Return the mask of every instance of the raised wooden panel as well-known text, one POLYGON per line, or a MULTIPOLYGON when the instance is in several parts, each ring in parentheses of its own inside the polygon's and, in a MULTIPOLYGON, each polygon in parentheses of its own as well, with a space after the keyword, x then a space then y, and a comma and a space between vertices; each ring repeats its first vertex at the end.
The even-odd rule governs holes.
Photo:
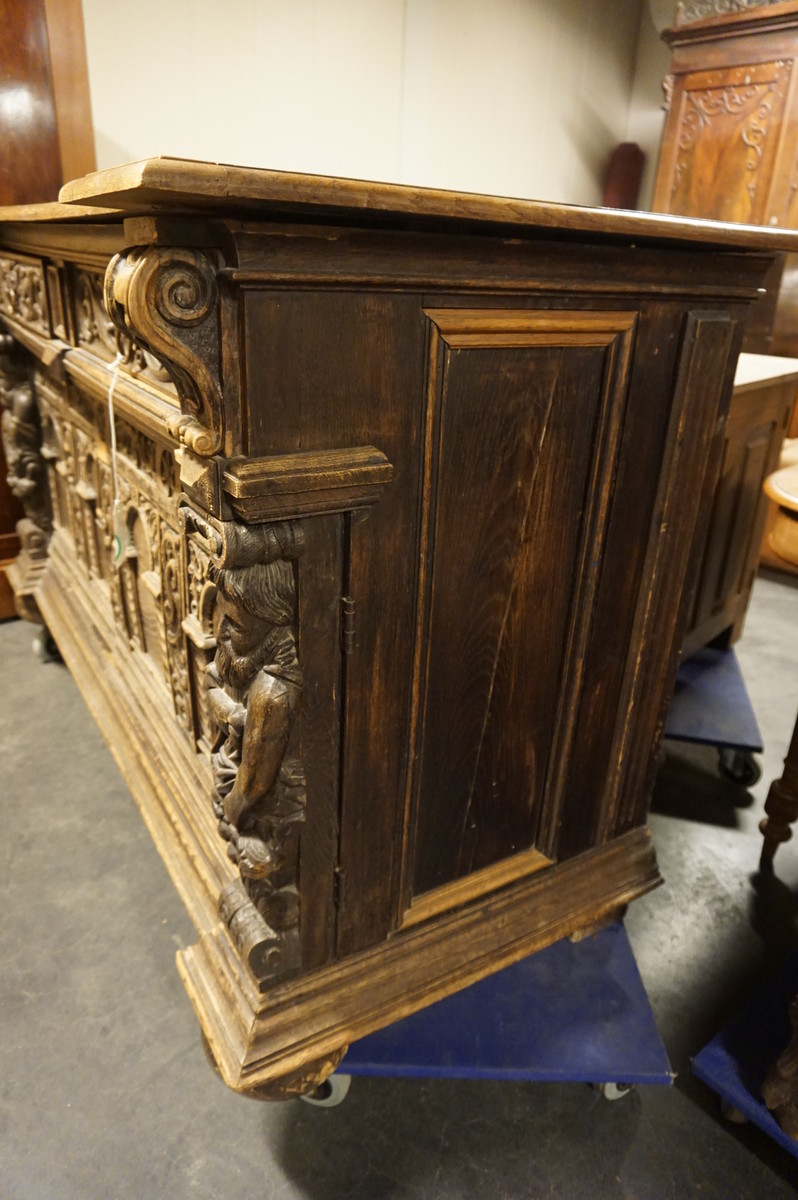
POLYGON ((796 383, 771 380, 734 390, 726 426, 719 477, 708 527, 704 532, 696 593, 683 651, 687 655, 721 635, 732 641, 739 636, 755 572, 767 508, 767 499, 762 490, 765 478, 777 466, 780 449, 795 397, 796 383))
POLYGON ((770 184, 793 64, 792 59, 694 72, 677 77, 671 102, 676 113, 669 124, 671 141, 663 155, 654 207, 675 213, 694 214, 729 221, 756 223, 765 219, 770 184))
POLYGON ((552 755, 566 753, 602 536, 602 526, 626 376, 634 313, 432 310, 422 535, 415 677, 415 769, 409 799, 410 831, 406 852, 406 900, 443 887, 476 870, 483 873, 478 887, 496 886, 487 869, 532 848, 544 795, 557 789, 557 775, 549 771, 552 755))

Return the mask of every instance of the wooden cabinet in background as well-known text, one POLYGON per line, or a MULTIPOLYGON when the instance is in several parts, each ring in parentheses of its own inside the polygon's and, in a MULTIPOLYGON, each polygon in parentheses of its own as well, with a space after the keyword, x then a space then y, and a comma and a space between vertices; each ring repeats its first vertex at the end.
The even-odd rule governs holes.
MULTIPOLYGON (((782 227, 798 227, 798 2, 794 0, 741 6, 721 0, 695 0, 678 5, 675 27, 663 34, 674 53, 666 82, 667 112, 652 205, 654 210, 682 215, 782 227)), ((756 566, 767 506, 761 491, 765 476, 775 468, 790 414, 784 415, 795 393, 795 383, 749 379, 734 390, 727 427, 714 448, 718 482, 710 520, 697 545, 696 599, 683 652, 688 654, 718 637, 733 642, 740 634, 756 566)), ((793 320, 791 290, 780 285, 795 275, 796 260, 790 255, 773 267, 766 282, 767 293, 751 310, 743 348, 754 352, 798 356, 798 321, 793 320)))
POLYGON ((715 460, 718 477, 712 508, 704 528, 698 530, 697 549, 696 591, 683 648, 684 657, 718 639, 729 645, 740 636, 757 568, 768 504, 763 488, 765 478, 778 467, 779 453, 798 393, 798 360, 761 355, 742 354, 738 363, 729 414, 722 437, 716 443, 715 460))
POLYGON ((653 210, 739 222, 798 228, 798 2, 791 0, 729 13, 727 4, 690 5, 693 13, 715 11, 715 15, 677 26, 663 34, 673 51, 672 67, 665 83, 668 108, 652 205, 653 210))

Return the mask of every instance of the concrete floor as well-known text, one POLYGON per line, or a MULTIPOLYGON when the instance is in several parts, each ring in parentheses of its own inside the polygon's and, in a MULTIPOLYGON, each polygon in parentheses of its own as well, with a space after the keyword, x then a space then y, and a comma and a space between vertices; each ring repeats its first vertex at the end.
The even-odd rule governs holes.
POLYGON ((17 621, 0 626, 5 685, 0 696, 0 800, 4 828, 0 893, 0 1200, 180 1200, 184 1197, 333 1200, 500 1198, 770 1198, 793 1196, 798 1179, 795 1160, 754 1128, 725 1124, 714 1095, 689 1075, 689 1059, 797 942, 794 897, 798 888, 798 844, 779 851, 776 880, 767 889, 753 876, 760 845, 757 826, 769 778, 778 775, 798 702, 798 585, 771 575, 758 579, 740 658, 767 744, 762 781, 751 793, 718 780, 714 751, 670 746, 660 776, 650 821, 667 885, 633 905, 626 923, 677 1077, 674 1088, 641 1088, 612 1104, 587 1086, 355 1079, 345 1104, 331 1109, 254 1102, 231 1094, 211 1071, 200 1047, 196 1021, 174 968, 174 950, 194 939, 192 929, 109 753, 64 666, 38 663, 31 657, 32 628, 17 621))

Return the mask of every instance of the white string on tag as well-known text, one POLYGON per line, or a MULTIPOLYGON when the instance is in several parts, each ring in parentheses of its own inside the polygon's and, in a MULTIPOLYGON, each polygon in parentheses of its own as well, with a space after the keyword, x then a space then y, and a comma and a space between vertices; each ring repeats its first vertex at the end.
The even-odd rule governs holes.
POLYGON ((117 445, 114 406, 114 393, 118 377, 119 368, 123 360, 119 353, 111 366, 111 375, 108 392, 108 407, 113 496, 112 519, 113 532, 112 549, 112 563, 118 569, 124 561, 129 544, 129 532, 122 503, 119 497, 117 462, 117 445))

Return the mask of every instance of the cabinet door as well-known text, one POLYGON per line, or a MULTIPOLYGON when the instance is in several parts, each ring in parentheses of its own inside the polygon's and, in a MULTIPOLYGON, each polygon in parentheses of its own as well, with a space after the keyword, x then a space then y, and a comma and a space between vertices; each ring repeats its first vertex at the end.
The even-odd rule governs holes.
POLYGON ((793 68, 792 59, 692 72, 676 76, 653 204, 655 210, 744 223, 765 223, 768 215, 768 204, 793 68))
POLYGON ((588 631, 624 405, 635 315, 627 312, 503 312, 455 309, 430 311, 430 361, 423 498, 419 630, 416 653, 411 816, 405 862, 405 894, 414 920, 501 882, 528 873, 547 862, 535 850, 536 831, 549 795, 556 791, 555 768, 568 743, 588 631))

